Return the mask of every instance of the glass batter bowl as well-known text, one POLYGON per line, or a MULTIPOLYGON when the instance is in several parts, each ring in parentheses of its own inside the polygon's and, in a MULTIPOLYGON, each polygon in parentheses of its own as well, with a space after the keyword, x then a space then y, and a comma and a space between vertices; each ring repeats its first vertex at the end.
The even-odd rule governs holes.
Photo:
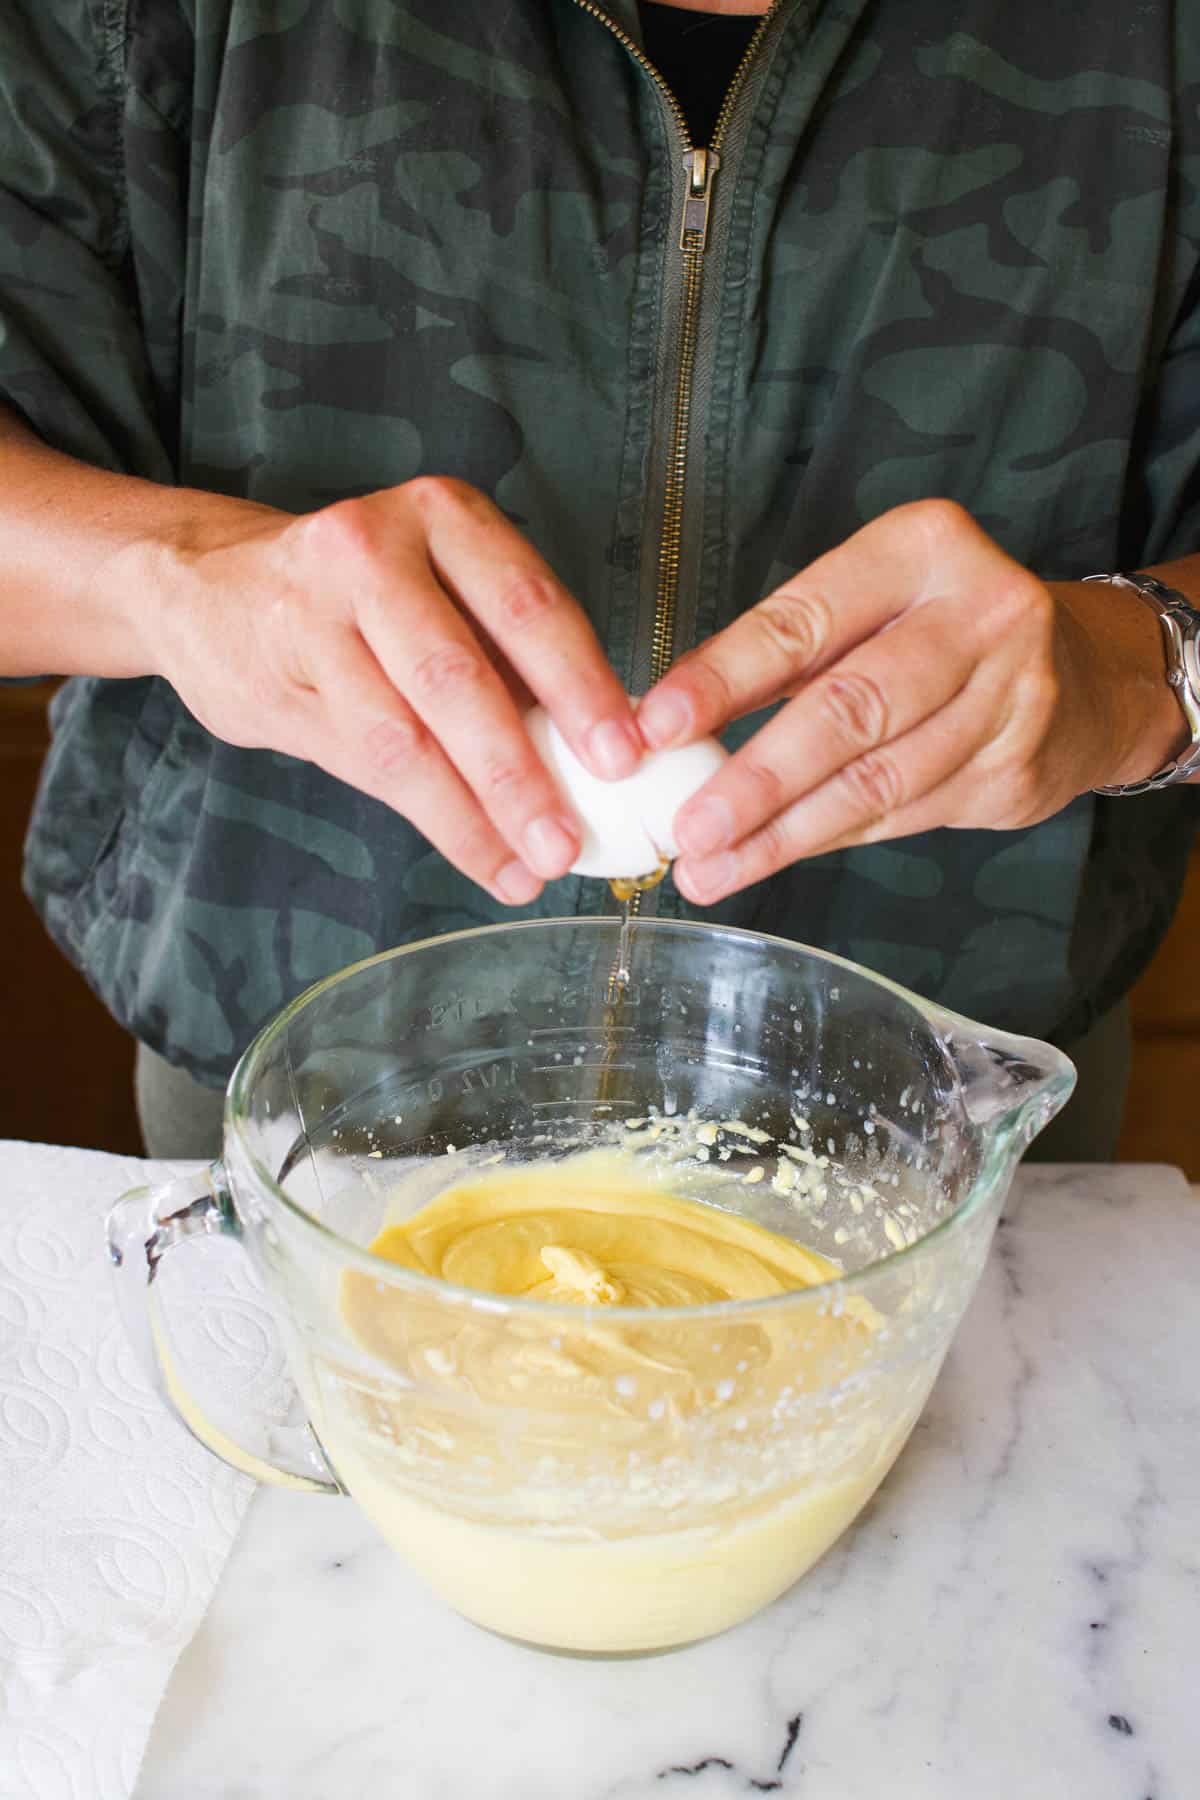
POLYGON ((845 1529, 889 1469, 918 1417, 973 1289, 1020 1152, 1070 1095, 1075 1071, 1055 1048, 969 1023, 842 959, 782 940, 698 923, 635 921, 625 986, 615 983, 620 922, 597 918, 506 925, 439 938, 376 957, 311 988, 262 1032, 237 1066, 226 1099, 223 1160, 200 1175, 125 1196, 110 1217, 110 1243, 126 1324, 164 1394, 203 1443, 263 1479, 354 1497, 400 1554, 457 1610, 493 1630, 546 1647, 610 1655, 661 1649, 726 1629, 784 1592, 845 1529), (610 1146, 667 1189, 759 1222, 838 1262, 841 1276, 766 1299, 657 1310, 541 1303, 486 1295, 401 1268, 367 1249, 380 1232, 468 1173, 610 1146), (304 1415, 283 1424, 196 1389, 171 1327, 165 1252, 215 1235, 242 1243, 268 1293, 304 1415))

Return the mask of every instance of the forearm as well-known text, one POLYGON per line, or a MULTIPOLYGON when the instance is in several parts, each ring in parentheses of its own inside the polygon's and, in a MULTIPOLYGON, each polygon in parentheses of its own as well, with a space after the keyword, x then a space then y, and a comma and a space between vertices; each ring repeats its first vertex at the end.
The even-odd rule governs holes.
MULTIPOLYGON (((1158 621, 1132 591, 1102 583, 1068 582, 1050 584, 1055 594, 1088 638, 1095 655, 1095 680, 1105 686, 1113 720, 1113 767, 1103 777, 1103 785, 1116 785, 1143 779, 1179 755, 1189 736, 1177 698, 1166 682, 1162 632, 1158 621)), ((1200 609, 1200 554, 1146 569, 1200 609)))
POLYGON ((176 489, 94 468, 47 447, 11 410, 0 404, 0 675, 77 674, 128 677, 158 672, 153 645, 156 613, 171 597, 163 589, 172 561, 161 551, 203 541, 215 545, 239 531, 244 536, 250 512, 278 519, 272 509, 192 489, 176 489))

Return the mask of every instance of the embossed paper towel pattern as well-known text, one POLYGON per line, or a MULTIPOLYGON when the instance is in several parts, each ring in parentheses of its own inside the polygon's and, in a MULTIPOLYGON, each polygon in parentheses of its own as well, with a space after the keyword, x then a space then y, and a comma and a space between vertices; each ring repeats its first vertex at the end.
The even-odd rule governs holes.
MULTIPOLYGON (((220 1463, 189 1437, 152 1390, 123 1335, 111 1287, 104 1237, 105 1211, 125 1190, 169 1175, 164 1166, 57 1147, 0 1142, 0 1629, 0 1800, 126 1800, 132 1791, 151 1724, 169 1675, 208 1605, 254 1485, 220 1463)), ((238 1274, 223 1268, 224 1292, 200 1312, 213 1354, 234 1355, 247 1392, 277 1395, 283 1373, 264 1303, 245 1262, 238 1274)), ((185 1248, 173 1260, 185 1272, 189 1259, 185 1248)))

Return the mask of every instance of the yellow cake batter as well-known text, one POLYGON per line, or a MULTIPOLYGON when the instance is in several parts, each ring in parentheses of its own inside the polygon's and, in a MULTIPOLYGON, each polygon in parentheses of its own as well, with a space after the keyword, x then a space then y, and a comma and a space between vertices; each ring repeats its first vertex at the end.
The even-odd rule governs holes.
POLYGON ((920 1407, 864 1421, 861 1397, 848 1419, 796 1406, 870 1365, 879 1317, 862 1299, 718 1319, 654 1318, 658 1309, 765 1298, 836 1278, 836 1264, 739 1215, 663 1190, 626 1156, 593 1153, 550 1163, 476 1170, 374 1240, 375 1255, 464 1289, 554 1304, 501 1315, 440 1293, 408 1294, 357 1271, 343 1277, 342 1312, 354 1339, 400 1378, 355 1392, 343 1380, 316 1410, 323 1442, 347 1488, 394 1546, 462 1613, 515 1637, 571 1649, 614 1652, 650 1649, 700 1638, 748 1616, 791 1584, 845 1528, 890 1466, 920 1407))
POLYGON ((453 1186, 413 1216, 384 1230, 370 1246, 375 1254, 420 1272, 488 1293, 560 1303, 660 1307, 758 1298, 827 1281, 841 1272, 834 1263, 741 1216, 662 1190, 619 1153, 594 1152, 561 1161, 491 1168, 453 1186))

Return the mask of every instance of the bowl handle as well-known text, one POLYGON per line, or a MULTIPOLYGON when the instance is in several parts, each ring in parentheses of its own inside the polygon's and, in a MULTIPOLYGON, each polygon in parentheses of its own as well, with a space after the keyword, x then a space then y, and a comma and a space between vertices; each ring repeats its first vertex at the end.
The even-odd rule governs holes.
POLYGON ((156 1278, 165 1255, 186 1241, 219 1234, 241 1241, 241 1226, 219 1162, 156 1187, 139 1187, 124 1195, 108 1214, 107 1235, 118 1306, 126 1334, 154 1388, 183 1424, 205 1447, 233 1467, 266 1482, 315 1493, 342 1493, 309 1425, 276 1423, 265 1418, 237 1421, 232 1431, 198 1406, 172 1353, 164 1322, 156 1278))

